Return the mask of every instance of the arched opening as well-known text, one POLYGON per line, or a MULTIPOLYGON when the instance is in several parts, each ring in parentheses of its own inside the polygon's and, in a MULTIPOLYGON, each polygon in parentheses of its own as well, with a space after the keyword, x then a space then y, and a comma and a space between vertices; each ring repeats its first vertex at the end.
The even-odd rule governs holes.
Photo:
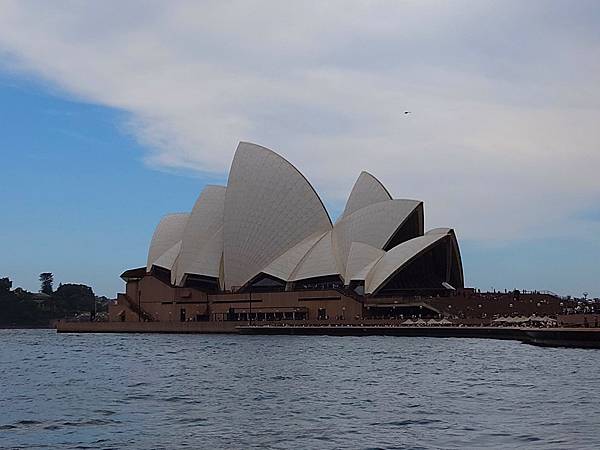
POLYGON ((463 287, 462 271, 460 265, 460 260, 453 236, 449 235, 440 240, 413 259, 390 278, 375 294, 383 296, 392 295, 436 295, 446 291, 463 287))
POLYGON ((285 291, 286 283, 280 279, 264 273, 261 273, 252 279, 244 286, 240 290, 240 292, 280 292, 285 291))
POLYGON ((193 274, 186 274, 183 285, 183 287, 196 289, 208 293, 215 293, 219 291, 219 282, 217 278, 193 274))
POLYGON ((384 246, 383 250, 388 251, 393 248, 402 243, 419 236, 422 236, 424 232, 424 218, 423 205, 421 202, 394 233, 387 243, 384 246))

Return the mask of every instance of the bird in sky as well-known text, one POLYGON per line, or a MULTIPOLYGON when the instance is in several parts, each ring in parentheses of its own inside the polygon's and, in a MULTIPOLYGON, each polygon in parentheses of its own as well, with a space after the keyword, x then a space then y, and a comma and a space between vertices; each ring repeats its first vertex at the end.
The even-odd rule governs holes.
POLYGON ((404 113, 405 115, 413 113, 410 111, 404 111, 404 113))

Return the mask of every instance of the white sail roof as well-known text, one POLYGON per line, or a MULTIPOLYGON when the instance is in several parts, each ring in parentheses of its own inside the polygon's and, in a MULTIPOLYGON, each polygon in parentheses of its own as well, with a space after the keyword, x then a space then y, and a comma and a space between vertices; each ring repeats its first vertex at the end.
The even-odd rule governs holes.
POLYGON ((226 188, 222 186, 207 185, 196 201, 183 233, 181 250, 176 267, 176 283, 181 284, 186 274, 191 274, 215 277, 219 277, 219 268, 223 250, 223 216, 226 188))
POLYGON ((288 282, 338 274, 348 284, 353 280, 364 280, 366 294, 376 293, 387 280, 415 257, 449 234, 453 237, 453 258, 458 259, 449 276, 462 282, 462 267, 457 242, 451 229, 432 230, 423 236, 423 203, 415 200, 391 200, 388 192, 375 177, 365 172, 361 173, 353 188, 343 213, 334 227, 318 195, 300 172, 283 158, 270 150, 254 144, 240 142, 233 160, 227 186, 208 186, 202 191, 191 213, 170 214, 164 217, 155 230, 148 253, 147 271, 156 265, 171 271, 172 284, 183 285, 188 274, 218 278, 221 289, 234 289, 243 286, 262 272, 288 282))
POLYGON ((224 265, 225 287, 229 289, 243 285, 286 251, 316 233, 329 231, 332 225, 329 217, 320 199, 312 187, 300 172, 285 159, 268 149, 254 144, 240 142, 232 163, 225 197, 224 220, 224 265))
POLYGON ((180 251, 181 247, 181 241, 179 241, 165 252, 155 261, 154 260, 153 266, 157 266, 171 271, 172 270, 180 251))
MULTIPOLYGON (((216 278, 222 279, 221 266, 223 251, 223 227, 220 227, 213 236, 207 239, 205 244, 195 258, 192 265, 188 266, 187 270, 184 272, 177 271, 177 278, 174 282, 181 285, 185 282, 185 275, 199 275, 216 278)), ((178 268, 181 254, 177 261, 178 268)))
POLYGON ((357 242, 364 243, 382 250, 385 245, 391 238, 395 232, 421 203, 415 200, 398 199, 380 202, 366 206, 345 217, 336 224, 333 231, 335 255, 342 273, 346 273, 346 264, 352 243, 357 242))
POLYGON ((390 194, 380 181, 368 172, 362 171, 353 187, 348 199, 344 210, 338 221, 358 210, 368 205, 392 199, 390 194))
POLYGON ((344 278, 346 284, 353 280, 364 280, 368 271, 386 252, 370 245, 359 242, 352 242, 346 267, 346 272, 344 278))
POLYGON ((395 273, 414 258, 438 242, 451 234, 452 230, 448 228, 439 228, 431 230, 424 235, 402 243, 388 251, 373 267, 367 276, 365 282, 365 292, 368 294, 375 292, 382 285, 395 273))
POLYGON ((291 280, 294 281, 331 275, 338 275, 340 274, 333 251, 332 242, 332 232, 330 231, 323 235, 307 253, 295 269, 291 276, 291 280))
POLYGON ((313 246, 327 233, 318 233, 309 237, 287 251, 268 265, 262 272, 268 274, 285 281, 290 281, 294 271, 313 246))
POLYGON ((183 232, 189 217, 189 213, 177 213, 164 216, 157 226, 154 232, 149 249, 147 261, 147 270, 149 271, 157 259, 182 239, 183 232))

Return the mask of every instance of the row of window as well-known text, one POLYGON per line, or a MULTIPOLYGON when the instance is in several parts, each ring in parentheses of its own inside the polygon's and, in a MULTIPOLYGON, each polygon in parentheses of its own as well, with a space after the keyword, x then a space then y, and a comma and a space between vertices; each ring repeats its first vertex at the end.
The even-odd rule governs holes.
POLYGON ((226 313, 217 313, 213 314, 214 320, 221 321, 270 321, 293 320, 308 320, 308 313, 304 311, 274 312, 254 312, 252 313, 231 311, 226 313))

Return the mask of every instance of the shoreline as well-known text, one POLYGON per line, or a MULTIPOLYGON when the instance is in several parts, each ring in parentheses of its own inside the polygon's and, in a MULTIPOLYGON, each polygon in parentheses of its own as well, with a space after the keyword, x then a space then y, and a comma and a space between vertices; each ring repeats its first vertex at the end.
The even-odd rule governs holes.
POLYGON ((600 348, 600 328, 545 328, 489 327, 476 326, 470 327, 445 326, 430 327, 426 326, 412 327, 382 324, 378 325, 306 325, 302 326, 276 325, 242 325, 237 322, 97 322, 93 323, 83 322, 57 322, 56 327, 57 333, 143 333, 166 334, 233 334, 256 335, 314 335, 341 336, 382 336, 491 339, 504 340, 513 340, 532 345, 555 347, 600 348))
POLYGON ((564 328, 525 328, 493 327, 417 327, 383 326, 352 326, 328 327, 239 327, 240 334, 268 335, 319 335, 342 336, 386 336, 409 337, 460 338, 491 339, 500 340, 512 340, 531 345, 550 347, 600 348, 600 329, 564 328))

